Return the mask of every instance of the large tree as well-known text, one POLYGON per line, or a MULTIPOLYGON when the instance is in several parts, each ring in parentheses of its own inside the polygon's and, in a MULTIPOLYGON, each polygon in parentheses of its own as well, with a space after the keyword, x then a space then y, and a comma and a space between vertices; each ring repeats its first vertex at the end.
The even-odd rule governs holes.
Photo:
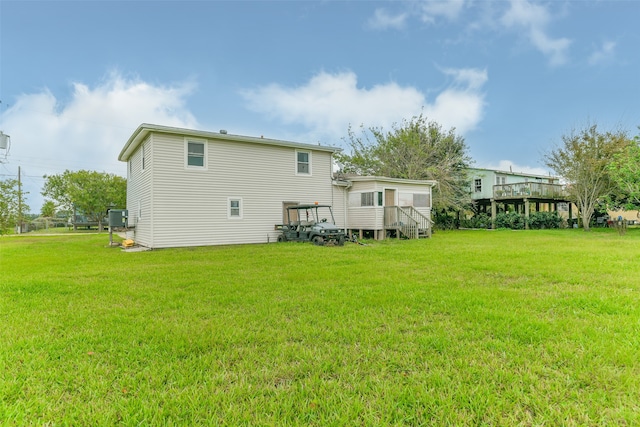
POLYGON ((577 206, 580 212, 585 230, 589 230, 589 225, 595 209, 598 204, 612 194, 616 189, 616 184, 610 173, 609 166, 616 156, 624 151, 630 142, 626 132, 622 131, 608 131, 602 132, 597 129, 597 125, 591 125, 584 128, 562 136, 562 145, 546 154, 544 158, 545 164, 566 180, 570 198, 577 206))
POLYGON ((108 209, 112 207, 124 207, 126 203, 126 179, 114 174, 86 170, 74 171, 66 170, 63 174, 45 176, 45 183, 43 188, 42 195, 55 202, 58 208, 74 211, 79 210, 92 221, 97 223, 101 229, 102 221, 108 209))
POLYGON ((394 124, 391 130, 385 132, 382 128, 372 127, 367 129, 361 128, 360 136, 349 128, 348 140, 351 150, 351 154, 342 154, 337 156, 342 172, 363 175, 379 175, 394 178, 437 181, 434 197, 434 210, 457 210, 467 207, 471 201, 467 171, 471 161, 464 139, 455 133, 455 128, 445 131, 438 123, 428 120, 423 114, 403 121, 401 125, 394 124))
POLYGON ((4 180, 0 180, 0 235, 17 225, 21 225, 29 209, 25 202, 25 196, 27 193, 22 191, 18 181, 14 179, 8 179, 4 180))
POLYGON ((613 208, 640 209, 640 136, 636 136, 626 147, 622 152, 615 155, 613 160, 608 167, 608 171, 612 179, 618 188, 613 208))

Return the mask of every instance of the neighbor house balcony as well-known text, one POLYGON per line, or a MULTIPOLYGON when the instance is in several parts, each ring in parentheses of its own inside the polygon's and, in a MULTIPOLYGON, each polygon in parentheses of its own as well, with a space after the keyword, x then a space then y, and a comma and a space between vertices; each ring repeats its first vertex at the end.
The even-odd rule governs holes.
POLYGON ((512 200, 516 199, 543 200, 551 200, 564 201, 568 199, 568 194, 564 186, 559 184, 552 184, 536 182, 521 182, 523 183, 501 184, 493 186, 493 196, 494 200, 512 200))

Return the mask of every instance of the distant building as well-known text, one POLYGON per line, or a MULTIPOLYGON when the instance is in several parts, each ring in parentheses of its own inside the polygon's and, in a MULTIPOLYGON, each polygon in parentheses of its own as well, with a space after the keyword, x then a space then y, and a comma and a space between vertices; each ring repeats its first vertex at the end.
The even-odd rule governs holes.
POLYGON ((490 214, 494 224, 497 213, 511 209, 524 215, 528 219, 530 211, 551 211, 566 212, 567 219, 573 219, 573 206, 564 187, 560 182, 559 177, 523 173, 479 168, 469 168, 469 176, 471 183, 471 196, 476 205, 477 211, 490 214))

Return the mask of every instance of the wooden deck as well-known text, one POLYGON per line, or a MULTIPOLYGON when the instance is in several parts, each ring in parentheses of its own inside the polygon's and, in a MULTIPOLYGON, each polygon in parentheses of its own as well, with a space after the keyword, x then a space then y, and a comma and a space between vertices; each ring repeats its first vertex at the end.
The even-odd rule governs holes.
POLYGON ((537 200, 554 201, 567 201, 568 194, 564 186, 557 184, 552 184, 536 182, 523 182, 519 183, 493 185, 493 196, 494 200, 522 200, 527 199, 533 201, 537 200))
MULTIPOLYGON (((557 210, 559 203, 568 203, 568 215, 571 220, 573 218, 572 205, 568 192, 565 186, 558 184, 553 184, 538 182, 520 182, 516 183, 493 185, 493 197, 490 199, 475 199, 479 213, 483 211, 487 213, 490 211, 492 220, 492 227, 495 227, 495 221, 499 206, 502 206, 502 211, 507 211, 507 206, 511 205, 516 212, 522 212, 528 220, 531 208, 538 212, 546 204, 548 211, 557 210)), ((528 228, 528 221, 525 227, 528 228)))

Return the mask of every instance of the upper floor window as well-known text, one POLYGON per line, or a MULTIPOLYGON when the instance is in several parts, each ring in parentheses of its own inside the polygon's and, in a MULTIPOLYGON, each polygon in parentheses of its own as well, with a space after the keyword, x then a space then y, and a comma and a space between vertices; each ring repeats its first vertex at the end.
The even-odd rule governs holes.
POLYGON ((496 185, 504 185, 506 182, 506 177, 502 176, 496 176, 496 185))
POLYGON ((206 146, 205 142, 203 142, 188 140, 186 143, 186 166, 196 168, 206 168, 206 146))
POLYGON ((307 151, 296 151, 296 174, 307 175, 311 175, 311 152, 307 151))
POLYGON ((474 179, 474 191, 477 192, 482 192, 482 180, 480 179, 474 179))

